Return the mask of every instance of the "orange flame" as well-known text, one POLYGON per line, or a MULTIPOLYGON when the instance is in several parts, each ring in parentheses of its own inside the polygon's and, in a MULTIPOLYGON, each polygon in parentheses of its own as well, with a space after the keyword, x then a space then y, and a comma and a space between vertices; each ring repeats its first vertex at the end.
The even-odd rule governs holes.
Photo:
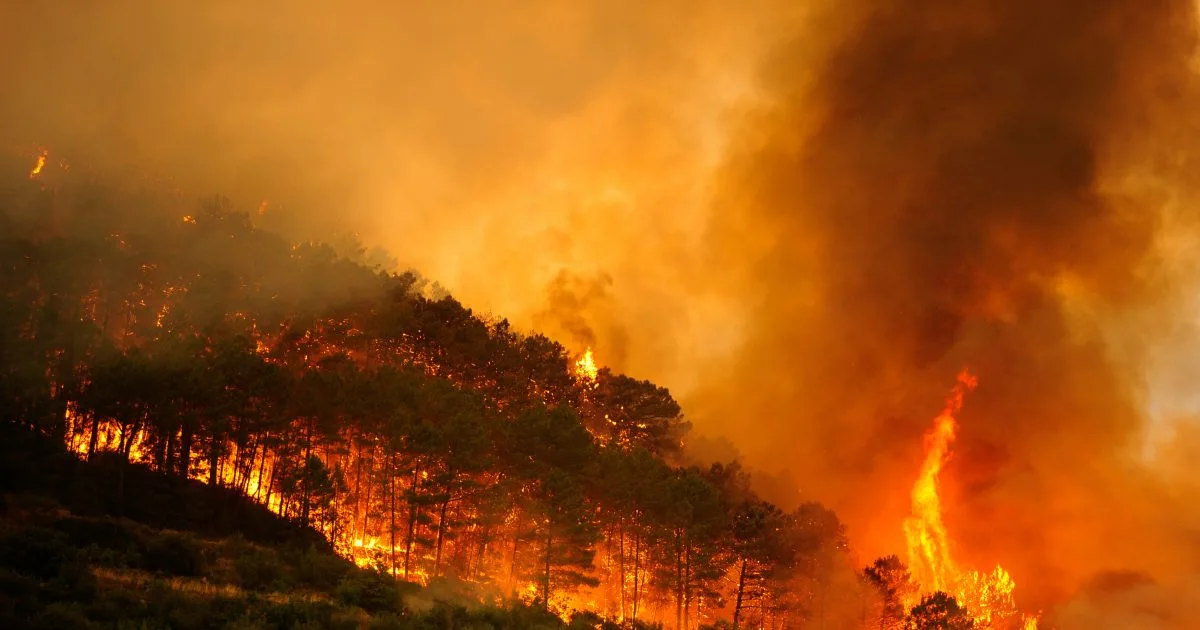
POLYGON ((910 566, 919 584, 934 591, 948 591, 951 580, 958 572, 950 552, 947 535, 941 515, 941 504, 938 492, 938 477, 948 458, 950 446, 956 438, 957 424, 954 416, 961 407, 965 392, 975 387, 977 380, 964 369, 959 376, 942 412, 935 419, 932 429, 925 436, 926 456, 912 491, 912 515, 904 524, 910 566))
MULTIPOLYGON (((943 518, 938 487, 938 478, 950 455, 950 448, 956 438, 958 426, 954 415, 961 409, 965 393, 976 388, 977 379, 964 369, 959 375, 942 411, 935 419, 932 427, 925 437, 925 458, 911 492, 912 514, 904 523, 909 565, 915 580, 923 594, 942 591, 952 595, 973 614, 979 627, 988 627, 994 619, 1012 619, 1018 615, 1013 594, 1015 584, 1010 575, 999 565, 989 574, 960 568, 954 560, 943 518)), ((1024 630, 1036 630, 1037 617, 1025 617, 1021 619, 1024 630)))
POLYGON ((597 378, 598 373, 598 369, 594 361, 592 348, 588 347, 583 356, 577 360, 575 366, 577 375, 580 379, 594 384, 597 378))
POLYGON ((38 156, 35 165, 29 173, 29 179, 36 179, 42 171, 45 165, 48 155, 48 151, 43 149, 41 153, 38 156))

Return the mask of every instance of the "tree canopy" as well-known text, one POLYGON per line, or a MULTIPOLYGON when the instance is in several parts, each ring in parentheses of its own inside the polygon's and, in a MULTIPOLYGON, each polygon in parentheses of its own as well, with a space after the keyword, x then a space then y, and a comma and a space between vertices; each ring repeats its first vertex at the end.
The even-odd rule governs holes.
POLYGON ((293 243, 255 226, 248 215, 221 198, 181 209, 177 199, 80 183, 46 190, 24 180, 0 190, 0 395, 0 421, 65 443, 83 459, 114 456, 124 465, 238 491, 298 525, 319 531, 342 556, 414 582, 453 578, 528 599, 551 609, 575 608, 618 620, 659 620, 685 629, 726 619, 737 625, 798 626, 822 613, 803 597, 832 565, 848 563, 844 531, 831 511, 811 503, 788 513, 756 497, 737 465, 682 466, 677 455, 689 426, 667 388, 602 369, 593 382, 574 373, 571 353, 552 339, 477 314, 447 295, 429 296, 421 276, 370 267, 321 243, 293 243))

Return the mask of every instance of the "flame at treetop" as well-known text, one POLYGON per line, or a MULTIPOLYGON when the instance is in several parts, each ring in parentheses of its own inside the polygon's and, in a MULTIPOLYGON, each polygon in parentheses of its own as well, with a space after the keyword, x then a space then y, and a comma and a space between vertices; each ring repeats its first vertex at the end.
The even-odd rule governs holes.
POLYGON ((958 428, 955 416, 962 406, 965 393, 975 388, 978 380, 965 369, 959 375, 942 411, 935 419, 932 427, 925 436, 925 458, 912 489, 912 515, 904 523, 908 560, 914 579, 923 595, 939 591, 950 594, 973 615, 978 627, 991 627, 993 622, 1017 621, 1024 630, 1036 630, 1037 617, 1024 617, 1018 612, 1013 595, 1015 583, 1005 569, 998 566, 990 574, 960 568, 954 560, 950 547, 949 538, 942 518, 941 501, 938 490, 938 478, 950 454, 950 448, 956 437, 958 428))
POLYGON ((43 149, 38 156, 35 164, 29 174, 29 179, 34 179, 38 177, 45 165, 48 155, 48 151, 43 149))
POLYGON ((588 347, 582 357, 576 361, 575 367, 577 375, 583 380, 594 383, 598 374, 598 369, 594 361, 592 348, 588 347))

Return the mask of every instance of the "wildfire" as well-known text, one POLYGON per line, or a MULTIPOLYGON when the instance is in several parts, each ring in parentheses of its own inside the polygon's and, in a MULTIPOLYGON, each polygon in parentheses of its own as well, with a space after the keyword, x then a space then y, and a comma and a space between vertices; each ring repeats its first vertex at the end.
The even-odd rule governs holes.
POLYGON ((575 362, 576 373, 580 379, 594 384, 598 374, 598 369, 594 361, 592 348, 588 347, 582 357, 575 362))
POLYGON ((44 168, 48 155, 48 150, 43 150, 38 156, 34 165, 29 174, 29 179, 34 179, 38 177, 44 168))
POLYGON ((990 574, 961 569, 954 561, 947 532, 942 518, 941 501, 938 490, 938 478, 950 454, 950 448, 957 436, 956 415, 962 406, 965 393, 975 388, 978 380, 965 369, 959 375, 942 411, 935 419, 932 427, 925 437, 925 458, 912 491, 912 515, 904 523, 908 558, 913 577, 924 594, 941 591, 951 594, 974 615, 978 626, 989 627, 993 621, 1020 619, 1024 630, 1036 630, 1037 617, 1020 617, 1013 596, 1015 584, 1010 575, 999 565, 990 574))

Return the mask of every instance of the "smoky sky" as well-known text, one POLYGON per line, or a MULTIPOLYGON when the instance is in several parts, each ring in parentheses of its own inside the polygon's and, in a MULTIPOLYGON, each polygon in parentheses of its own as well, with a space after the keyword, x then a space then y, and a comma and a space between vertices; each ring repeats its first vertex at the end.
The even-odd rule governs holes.
MULTIPOLYGON (((258 223, 299 238, 323 237, 332 232, 358 232, 368 246, 385 246, 399 262, 438 280, 469 304, 530 327, 558 273, 611 275, 618 319, 635 322, 626 364, 612 366, 661 379, 690 372, 687 359, 675 358, 675 346, 723 347, 702 331, 730 310, 716 299, 688 306, 686 295, 700 292, 695 256, 707 208, 708 171, 720 160, 729 114, 752 90, 750 75, 766 49, 795 23, 798 11, 773 0, 742 2, 736 11, 719 1, 651 3, 603 0, 570 3, 469 1, 430 2, 213 2, 180 4, 133 0, 99 3, 63 0, 5 7, 0 79, 5 87, 0 142, 30 154, 41 145, 73 165, 160 181, 193 195, 225 194, 251 209, 270 202, 258 223)), ((598 339, 601 356, 619 350, 598 339)))
POLYGON ((1190 432, 1147 434, 1147 391, 1164 378, 1186 393, 1184 351, 1200 347, 1184 298, 1193 292, 1196 110, 1194 5, 1182 0, 843 0, 726 2, 237 2, 35 2, 6 7, 0 23, 0 143, 31 156, 38 146, 76 166, 151 177, 195 194, 225 193, 252 210, 269 201, 257 222, 304 238, 348 231, 445 285, 470 307, 553 329, 574 352, 594 343, 598 361, 671 387, 699 432, 731 441, 756 468, 793 479, 800 495, 835 507, 862 554, 896 552, 925 430, 959 369, 969 367, 981 381, 961 413, 962 432, 946 474, 947 520, 963 561, 986 569, 999 560, 1012 570, 1027 601, 1064 600, 1098 571, 1144 572, 1167 579, 1196 570, 1194 488, 1186 470, 1142 461, 1151 436, 1171 455, 1190 432))
POLYGON ((987 569, 1002 559, 1038 604, 1066 595, 1089 572, 1113 569, 1194 571, 1197 548, 1172 560, 1146 551, 1175 534, 1155 520, 1152 491, 1136 459, 1145 439, 1145 357, 1181 294, 1179 269, 1163 260, 1160 245, 1164 231, 1192 229, 1191 215, 1161 191, 1188 198, 1193 133, 1195 12, 1189 1, 930 1, 833 3, 813 21, 821 26, 783 47, 763 68, 769 104, 750 122, 723 175, 725 188, 716 198, 730 213, 716 216, 709 238, 720 265, 742 270, 728 279, 753 306, 747 343, 727 373, 741 386, 712 391, 709 405, 726 413, 743 408, 749 449, 763 460, 787 458, 805 490, 831 499, 863 540, 898 546, 891 515, 904 514, 921 436, 957 370, 967 365, 980 377, 979 391, 967 396, 956 453, 947 472, 948 518, 965 562, 987 569), (727 237, 768 232, 749 257, 742 243, 727 237))

